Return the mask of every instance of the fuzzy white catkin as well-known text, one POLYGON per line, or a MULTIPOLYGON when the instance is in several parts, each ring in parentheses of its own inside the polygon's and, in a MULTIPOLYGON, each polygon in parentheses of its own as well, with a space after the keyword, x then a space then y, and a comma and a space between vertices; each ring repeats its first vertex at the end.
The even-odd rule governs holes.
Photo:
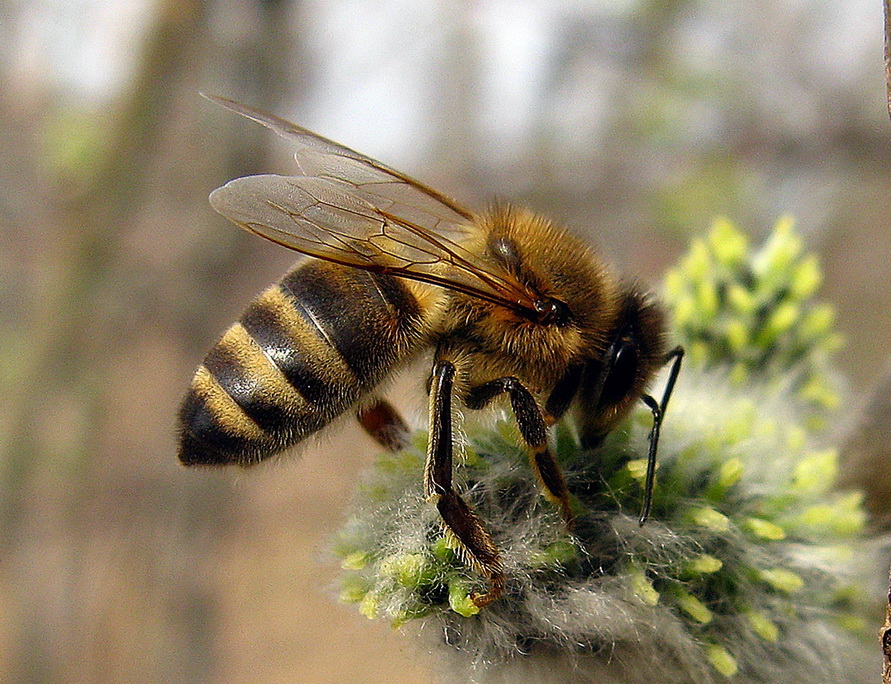
MULTIPOLYGON (((428 594, 424 617, 405 620, 419 604, 417 589, 393 581, 392 558, 430 558, 431 539, 438 529, 435 509, 423 501, 419 481, 423 444, 377 466, 365 483, 354 514, 341 536, 370 559, 360 573, 375 616, 392 618, 441 656, 441 679, 451 682, 686 682, 707 684, 726 681, 734 669, 733 682, 866 682, 877 666, 862 643, 836 623, 834 595, 878 567, 876 554, 860 542, 859 509, 828 490, 835 471, 811 483, 801 474, 815 448, 800 436, 792 403, 783 394, 735 386, 719 373, 687 370, 679 381, 664 425, 654 515, 642 528, 637 523, 640 487, 633 482, 579 516, 572 541, 577 558, 562 569, 558 562, 543 568, 541 558, 569 538, 559 514, 540 495, 509 417, 495 424, 467 425, 468 464, 456 466, 458 485, 492 532, 502 553, 508 584, 507 594, 477 614, 464 617, 428 594), (684 567, 705 553, 721 568, 708 577, 686 576, 684 567), (824 505, 840 507, 823 526, 799 523, 824 505), (703 482, 725 478, 726 490, 716 495, 703 482), (835 528, 847 513, 856 522, 849 531, 835 528), (726 463, 739 464, 733 478, 726 474, 726 463), (712 517, 696 518, 702 509, 712 517)), ((645 452, 650 417, 642 410, 595 452, 558 447, 572 492, 579 493, 592 481, 607 493, 632 457, 645 452)), ((429 586, 445 585, 457 572, 471 586, 484 587, 480 578, 458 561, 444 569, 430 561, 429 586)))

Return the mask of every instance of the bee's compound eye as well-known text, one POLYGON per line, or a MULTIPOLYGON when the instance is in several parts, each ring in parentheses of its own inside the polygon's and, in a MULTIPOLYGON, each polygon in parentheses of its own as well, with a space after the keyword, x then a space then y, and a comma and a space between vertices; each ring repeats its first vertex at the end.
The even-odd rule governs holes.
POLYGON ((538 315, 537 322, 544 325, 553 325, 562 326, 569 322, 570 316, 569 308, 561 301, 552 298, 537 300, 534 307, 538 315))
POLYGON ((613 360, 604 384, 601 399, 601 404, 614 404, 624 399, 631 390, 637 378, 639 359, 638 349, 631 343, 622 343, 613 360))

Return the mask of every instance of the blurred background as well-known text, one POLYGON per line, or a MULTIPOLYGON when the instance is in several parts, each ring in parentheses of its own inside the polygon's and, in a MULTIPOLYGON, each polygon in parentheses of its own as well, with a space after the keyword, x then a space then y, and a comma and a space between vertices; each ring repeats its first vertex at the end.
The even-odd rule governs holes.
MULTIPOLYGON (((239 473, 183 470, 174 457, 177 404, 205 351, 254 295, 286 271, 294 255, 241 232, 211 211, 206 194, 235 175, 289 169, 289 152, 273 135, 198 97, 199 90, 224 95, 285 116, 407 172, 477 208, 495 196, 535 207, 586 235, 625 272, 653 284, 715 216, 727 216, 760 241, 780 214, 791 214, 825 265, 824 297, 835 305, 848 344, 838 359, 850 381, 845 423, 853 424, 885 364, 891 340, 891 136, 883 85, 881 4, 876 0, 607 1, 561 0, 396 0, 0 0, 0 323, 0 681, 433 682, 435 666, 402 635, 334 602, 333 565, 323 554, 359 471, 370 462, 374 445, 351 424, 294 459, 239 473)), ((419 391, 398 402, 410 414, 420 416, 419 391)), ((882 463, 861 477, 882 488, 882 463)), ((888 510, 881 493, 871 493, 875 511, 888 510)))

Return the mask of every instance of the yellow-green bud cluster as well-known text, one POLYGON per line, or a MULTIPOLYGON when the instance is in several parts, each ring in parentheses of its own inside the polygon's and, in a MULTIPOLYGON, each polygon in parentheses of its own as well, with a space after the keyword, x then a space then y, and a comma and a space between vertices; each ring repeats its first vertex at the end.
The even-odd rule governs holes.
POLYGON ((687 347, 689 362, 708 367, 727 367, 734 382, 744 384, 781 374, 784 381, 788 380, 790 371, 795 372, 794 387, 799 399, 817 411, 810 418, 815 428, 826 411, 835 408, 840 400, 828 366, 831 355, 842 343, 834 327, 835 317, 832 307, 814 299, 823 279, 816 255, 803 253, 802 240, 794 231, 792 220, 787 217, 778 221, 771 236, 759 251, 753 252, 743 234, 727 220, 716 220, 707 238, 695 241, 679 266, 668 273, 665 280, 665 297, 673 312, 676 338, 687 347))

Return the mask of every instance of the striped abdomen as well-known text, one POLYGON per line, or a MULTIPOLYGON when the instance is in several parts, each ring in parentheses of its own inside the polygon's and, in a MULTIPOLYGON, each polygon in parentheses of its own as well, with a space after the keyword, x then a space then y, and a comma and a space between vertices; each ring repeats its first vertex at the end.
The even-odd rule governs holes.
POLYGON ((424 315, 408 284, 402 280, 320 261, 310 261, 294 269, 279 282, 262 293, 210 351, 196 373, 180 410, 181 436, 180 458, 185 464, 222 465, 232 463, 251 465, 300 441, 345 412, 423 344, 424 315))

